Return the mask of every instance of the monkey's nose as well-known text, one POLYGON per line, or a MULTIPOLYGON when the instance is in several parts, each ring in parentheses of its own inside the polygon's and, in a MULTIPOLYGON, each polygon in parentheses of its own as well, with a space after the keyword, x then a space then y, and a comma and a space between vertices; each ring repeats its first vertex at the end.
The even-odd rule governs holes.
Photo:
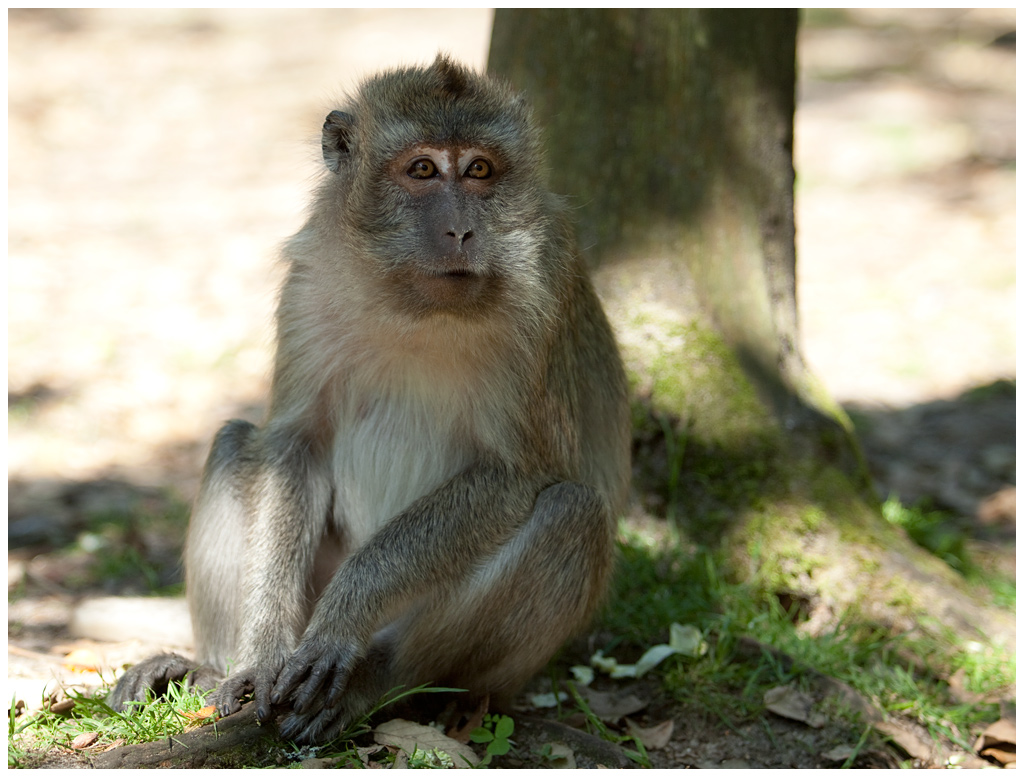
POLYGON ((473 236, 474 232, 470 229, 465 230, 452 228, 447 231, 446 235, 455 239, 457 246, 461 247, 467 241, 473 236))

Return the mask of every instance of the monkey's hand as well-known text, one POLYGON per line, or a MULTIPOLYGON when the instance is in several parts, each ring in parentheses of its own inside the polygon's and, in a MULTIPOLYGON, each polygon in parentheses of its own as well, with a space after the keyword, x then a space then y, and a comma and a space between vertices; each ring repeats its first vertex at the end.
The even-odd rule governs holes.
POLYGON ((321 739, 326 730, 334 728, 343 711, 338 708, 354 666, 365 650, 358 640, 309 635, 285 663, 269 698, 275 704, 289 701, 294 712, 286 718, 280 732, 287 738, 308 742, 321 739))
POLYGON ((210 704, 216 707, 221 716, 227 716, 236 712, 241 708, 241 700, 250 693, 256 702, 256 715, 260 722, 266 722, 271 716, 271 693, 278 668, 272 665, 260 664, 235 670, 220 684, 210 700, 210 704))
POLYGON ((299 713, 312 709, 314 700, 317 707, 335 707, 341 698, 355 663, 365 650, 354 640, 336 639, 313 636, 306 639, 286 662, 278 677, 270 697, 272 703, 280 703, 289 698, 293 709, 299 713))

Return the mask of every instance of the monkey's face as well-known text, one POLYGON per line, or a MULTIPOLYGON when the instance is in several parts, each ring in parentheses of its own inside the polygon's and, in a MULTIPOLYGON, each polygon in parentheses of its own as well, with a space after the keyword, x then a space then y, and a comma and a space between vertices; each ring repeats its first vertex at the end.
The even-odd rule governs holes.
POLYGON ((531 287, 539 280, 541 259, 538 247, 544 243, 547 226, 542 188, 532 178, 534 170, 530 165, 511 165, 499 146, 455 140, 446 142, 426 141, 407 143, 395 154, 382 154, 353 171, 349 218, 372 265, 363 267, 381 294, 382 301, 399 311, 417 316, 444 314, 466 317, 502 313, 509 301, 524 299, 524 286, 531 287))
POLYGON ((389 264, 390 281, 403 298, 402 303, 420 311, 435 310, 459 313, 472 313, 495 301, 500 292, 501 276, 495 264, 494 250, 500 239, 494 228, 498 225, 489 208, 503 174, 503 165, 495 152, 470 145, 414 145, 391 161, 384 176, 397 206, 392 212, 389 226, 377 235, 389 264))
POLYGON ((553 213, 558 209, 542 181, 539 134, 524 103, 503 85, 440 58, 430 67, 391 71, 367 81, 346 111, 331 111, 323 127, 324 161, 334 175, 327 179, 331 217, 340 219, 353 263, 346 271, 358 273, 375 290, 374 301, 398 313, 419 317, 439 314, 472 317, 545 306, 553 286, 549 246, 554 232, 553 213))

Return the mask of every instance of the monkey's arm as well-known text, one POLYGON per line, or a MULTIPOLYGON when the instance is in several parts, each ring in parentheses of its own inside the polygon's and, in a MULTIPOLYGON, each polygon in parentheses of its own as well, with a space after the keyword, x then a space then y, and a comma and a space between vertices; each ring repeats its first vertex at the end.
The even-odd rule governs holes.
POLYGON ((413 503, 342 564, 318 603, 298 650, 286 662, 269 697, 274 704, 290 698, 293 707, 299 714, 313 706, 331 708, 340 701, 355 662, 364 655, 375 632, 403 611, 414 599, 469 585, 471 570, 496 552, 528 518, 540 486, 516 475, 504 466, 479 464, 452 479, 431 494, 413 503))

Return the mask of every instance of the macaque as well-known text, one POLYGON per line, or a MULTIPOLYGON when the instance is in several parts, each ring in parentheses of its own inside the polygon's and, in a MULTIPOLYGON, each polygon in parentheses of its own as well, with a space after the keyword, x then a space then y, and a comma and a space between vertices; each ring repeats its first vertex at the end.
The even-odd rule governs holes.
MULTIPOLYGON (((261 428, 237 419, 224 425, 213 443, 189 528, 185 553, 186 585, 201 672, 224 676, 212 698, 222 715, 234 713, 251 693, 261 722, 281 711, 281 734, 302 743, 329 740, 389 690, 432 682, 467 690, 472 698, 505 703, 591 617, 606 588, 612 566, 616 518, 624 508, 629 478, 629 420, 626 383, 613 336, 575 244, 563 202, 546 188, 539 131, 525 102, 506 85, 439 56, 431 66, 394 70, 369 78, 341 110, 330 111, 322 130, 325 171, 306 224, 282 249, 288 272, 277 307, 276 357, 267 419, 261 428)), ((118 708, 198 666, 171 653, 150 659, 127 672, 110 700, 118 708)))

